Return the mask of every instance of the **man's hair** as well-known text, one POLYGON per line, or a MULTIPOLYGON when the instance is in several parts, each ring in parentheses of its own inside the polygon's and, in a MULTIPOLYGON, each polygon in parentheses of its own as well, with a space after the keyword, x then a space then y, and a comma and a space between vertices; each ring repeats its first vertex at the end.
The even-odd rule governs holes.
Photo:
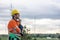
POLYGON ((12 16, 12 19, 14 19, 14 16, 12 16))

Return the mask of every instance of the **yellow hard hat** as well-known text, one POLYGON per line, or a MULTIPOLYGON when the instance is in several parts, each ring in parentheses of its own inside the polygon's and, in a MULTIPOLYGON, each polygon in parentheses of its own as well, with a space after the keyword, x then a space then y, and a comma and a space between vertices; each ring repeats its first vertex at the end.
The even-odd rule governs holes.
POLYGON ((16 14, 19 14, 19 11, 15 9, 13 10, 12 10, 11 14, 12 16, 16 14))

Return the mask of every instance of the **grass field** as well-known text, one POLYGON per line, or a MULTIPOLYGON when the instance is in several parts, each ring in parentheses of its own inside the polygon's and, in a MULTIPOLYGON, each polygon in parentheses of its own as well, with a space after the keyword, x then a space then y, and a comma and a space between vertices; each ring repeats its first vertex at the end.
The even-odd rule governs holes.
MULTIPOLYGON (((49 38, 51 39, 43 38, 35 38, 38 40, 60 40, 57 38, 49 38)), ((8 40, 8 37, 2 37, 4 36, 0 37, 0 40, 8 40)), ((32 40, 34 39, 33 37, 32 40)))

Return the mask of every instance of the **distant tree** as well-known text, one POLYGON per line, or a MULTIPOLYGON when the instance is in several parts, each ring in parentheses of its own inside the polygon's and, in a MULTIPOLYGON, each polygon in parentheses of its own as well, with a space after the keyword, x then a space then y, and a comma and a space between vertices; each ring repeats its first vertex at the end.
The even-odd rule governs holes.
POLYGON ((1 36, 0 39, 1 40, 1 36))
POLYGON ((37 40, 35 37, 33 40, 37 40))

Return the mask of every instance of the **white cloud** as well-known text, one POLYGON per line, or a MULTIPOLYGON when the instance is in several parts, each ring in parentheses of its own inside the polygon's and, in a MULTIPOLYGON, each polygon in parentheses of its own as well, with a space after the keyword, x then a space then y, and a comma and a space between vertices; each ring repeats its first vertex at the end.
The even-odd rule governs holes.
POLYGON ((60 19, 35 19, 37 20, 31 19, 22 19, 22 24, 25 25, 26 24, 28 29, 29 27, 31 29, 31 33, 32 33, 36 32, 34 33, 59 33, 60 29, 60 19), (33 32, 32 32, 32 31, 33 31, 33 32))
POLYGON ((8 34, 7 25, 7 23, 1 22, 0 23, 0 34, 8 34))

